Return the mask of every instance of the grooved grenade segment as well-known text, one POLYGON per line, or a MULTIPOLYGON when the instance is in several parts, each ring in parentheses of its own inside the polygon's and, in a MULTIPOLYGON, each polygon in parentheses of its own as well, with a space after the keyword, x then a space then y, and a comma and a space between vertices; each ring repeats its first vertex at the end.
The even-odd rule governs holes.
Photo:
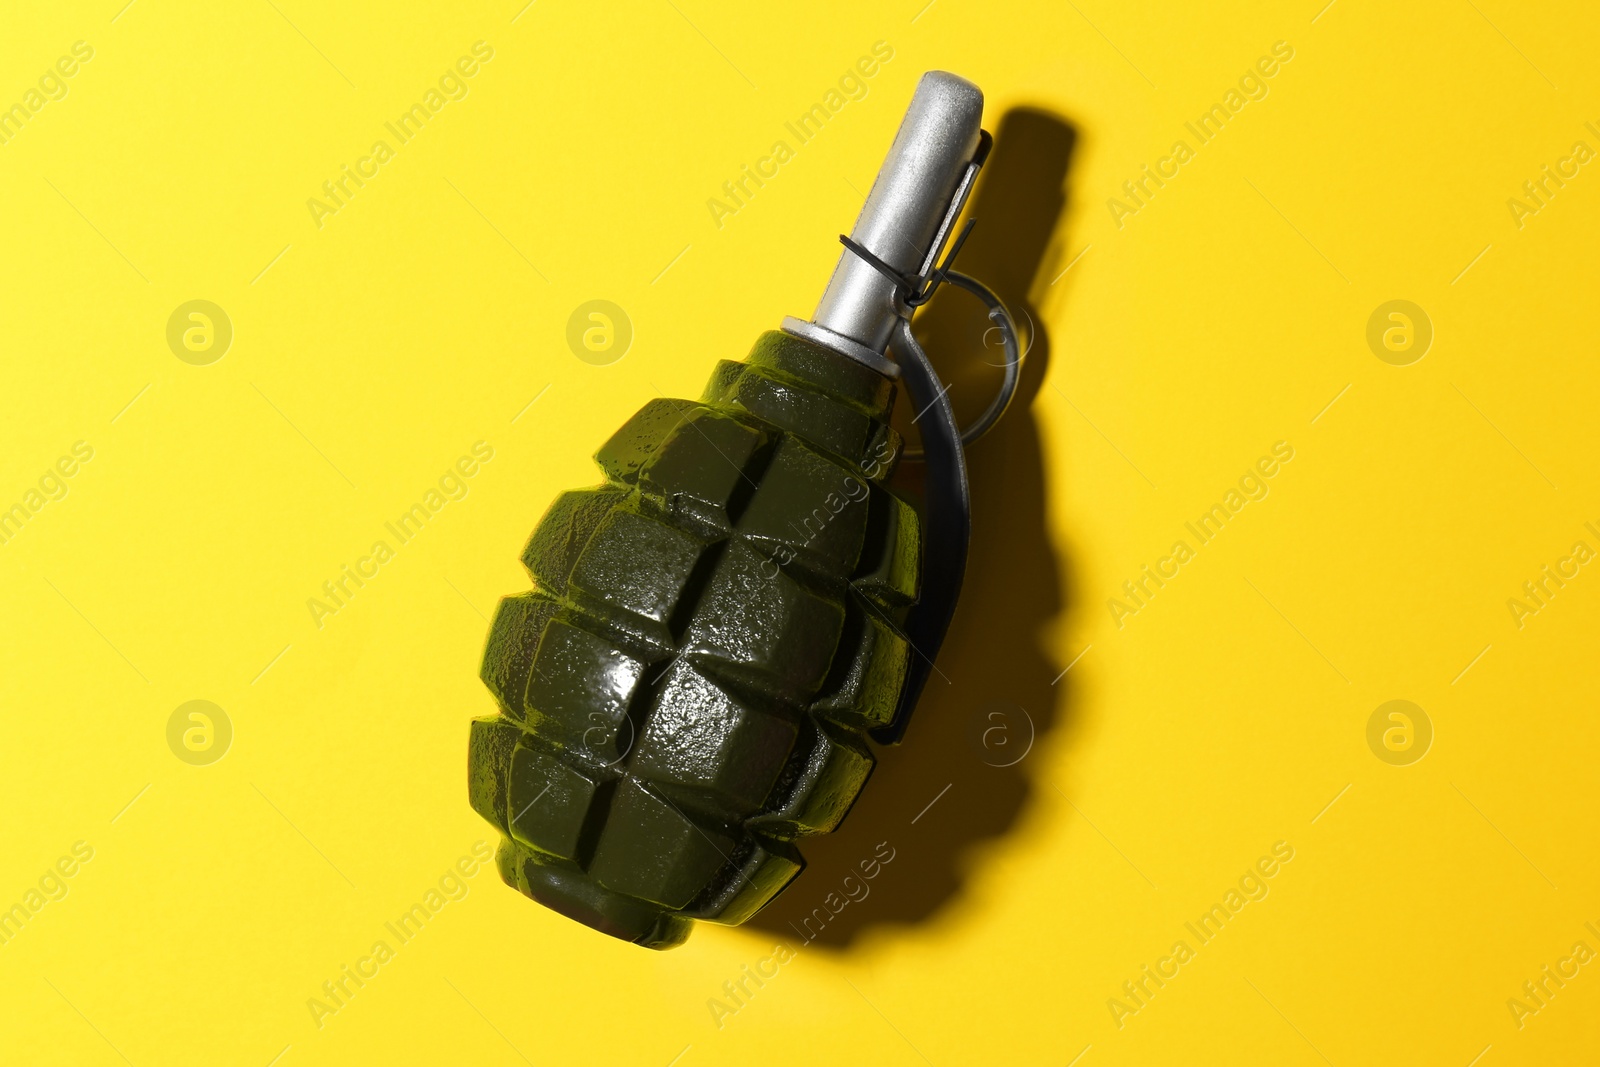
POLYGON ((559 495, 535 530, 522 557, 536 588, 501 601, 481 671, 502 713, 472 722, 469 761, 471 803, 504 834, 497 858, 504 880, 546 906, 619 938, 660 949, 683 941, 694 918, 735 925, 750 917, 796 876, 804 865, 794 841, 838 827, 875 765, 865 734, 892 724, 913 655, 902 630, 919 594, 923 526, 916 510, 885 487, 901 448, 888 420, 895 387, 891 378, 810 340, 776 331, 761 336, 746 363, 720 362, 700 402, 659 399, 646 405, 596 453, 605 484, 559 495))
MULTIPOLYGON (((522 554, 535 588, 501 601, 481 670, 501 714, 472 722, 469 760, 470 802, 504 834, 497 858, 504 880, 548 907, 619 938, 659 949, 683 941, 694 918, 735 925, 751 917, 802 870, 797 840, 836 829, 875 766, 867 738, 897 741, 954 609, 965 564, 970 520, 962 442, 948 399, 911 334, 908 316, 947 278, 1000 304, 982 285, 949 270, 960 240, 934 269, 988 149, 978 87, 949 73, 924 75, 813 319, 762 335, 745 363, 721 361, 699 402, 660 399, 647 404, 596 453, 604 484, 561 494, 550 507, 522 554), (888 422, 899 379, 918 410, 925 462, 921 513, 886 488, 902 446, 888 422), (884 355, 893 334, 900 364, 884 355)), ((1011 361, 1007 382, 1015 384, 1016 331, 1000 308, 1011 361)))

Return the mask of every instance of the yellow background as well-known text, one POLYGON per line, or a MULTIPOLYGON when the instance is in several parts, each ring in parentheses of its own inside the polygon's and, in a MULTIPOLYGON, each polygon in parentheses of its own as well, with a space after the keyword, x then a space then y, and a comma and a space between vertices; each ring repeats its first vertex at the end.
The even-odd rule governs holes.
MULTIPOLYGON (((5 1062, 176 1064, 865 1062, 869 1063, 1593 1063, 1600 1034, 1600 974, 1591 963, 1520 1029, 1505 1003, 1600 924, 1594 693, 1600 578, 1588 566, 1520 630, 1505 603, 1597 525, 1593 248, 1600 233, 1600 179, 1591 163, 1520 229, 1506 203, 1600 121, 1593 11, 1508 2, 1152 5, 987 3, 771 5, 688 0, 399 4, 104 2, 9 6, 0 40, 0 103, 16 102, 79 39, 95 54, 0 152, 4 420, 0 506, 11 506, 78 440, 95 455, 0 551, 4 709, 0 907, 19 900, 79 840, 95 854, 0 952, 5 1062), (850 937, 806 946, 719 1028, 707 1002, 773 950, 776 931, 700 926, 685 947, 659 955, 610 940, 531 904, 484 870, 320 1029, 306 1005, 490 830, 465 803, 466 720, 493 710, 476 672, 495 598, 527 588, 517 553, 553 494, 594 480, 592 449, 653 395, 697 396, 716 358, 742 356, 760 331, 812 308, 921 71, 957 71, 985 88, 990 128, 1015 106, 1046 109, 1078 136, 1031 300, 1049 343, 1021 408, 972 452, 976 534, 966 596, 929 697, 838 840, 818 843, 784 906, 812 908, 881 840, 897 857, 840 918, 850 937), (1280 439, 1296 457, 1165 589, 1119 628, 1105 604, 1280 439), (426 529, 320 629, 305 605, 479 439, 495 454, 426 529), (704 203, 882 39, 895 57, 721 229, 704 203), (305 204, 480 39, 495 57, 321 229, 305 204), (1295 49, 1268 87, 1120 229, 1106 205, 1279 40, 1295 49), (1295 859, 1138 1013, 1117 1023, 1107 1005, 1280 840, 1295 859), (636 333, 625 359, 595 367, 566 348, 568 314, 597 297, 625 307, 636 333), (1368 315, 1397 297, 1425 308, 1436 337, 1419 363, 1391 367, 1366 346, 1368 315), (167 717, 189 699, 214 700, 235 730, 225 759, 195 768, 167 749, 167 717), (1367 718, 1391 698, 1419 704, 1436 732, 1421 762, 1391 767, 1367 748, 1367 718), (227 310, 235 340, 209 367, 180 362, 164 339, 172 310, 197 297, 227 310), (1022 707, 1038 739, 1009 770, 970 738, 992 701, 1022 707)), ((957 406, 973 411, 993 381, 965 376, 957 406)))

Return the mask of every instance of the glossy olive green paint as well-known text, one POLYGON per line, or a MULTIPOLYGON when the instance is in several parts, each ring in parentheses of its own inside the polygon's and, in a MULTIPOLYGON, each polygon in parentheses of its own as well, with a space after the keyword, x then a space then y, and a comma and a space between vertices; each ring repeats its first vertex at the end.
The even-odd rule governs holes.
POLYGON ((919 591, 921 532, 917 511, 884 488, 901 444, 887 424, 894 384, 876 372, 786 333, 765 333, 745 363, 721 362, 700 402, 657 399, 643 408, 596 453, 606 484, 558 496, 534 532, 522 557, 536 589, 501 601, 481 670, 502 714, 471 723, 469 784, 472 806, 505 834, 497 857, 504 880, 540 903, 614 936, 659 949, 682 942, 695 918, 732 924, 748 919, 794 878, 804 865, 794 840, 834 830, 849 810, 875 764, 864 734, 892 721, 911 654, 900 628, 919 591))

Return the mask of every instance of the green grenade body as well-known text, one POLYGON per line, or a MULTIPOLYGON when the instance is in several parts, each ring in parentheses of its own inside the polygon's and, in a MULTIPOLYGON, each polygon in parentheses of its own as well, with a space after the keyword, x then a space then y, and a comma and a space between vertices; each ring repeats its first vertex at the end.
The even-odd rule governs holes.
POLYGON ((901 449, 888 423, 896 385, 878 372, 801 338, 775 331, 761 336, 746 363, 721 361, 699 403, 662 399, 648 403, 595 454, 606 483, 560 495, 536 528, 522 557, 536 588, 503 600, 491 628, 482 673, 502 712, 471 723, 469 786, 473 807, 504 834, 497 861, 506 882, 548 907, 619 938, 660 949, 683 941, 695 918, 734 925, 750 917, 800 873, 797 838, 833 831, 848 812, 875 764, 865 737, 891 727, 914 654, 903 633, 906 614, 919 595, 922 539, 919 514, 885 486, 901 449))

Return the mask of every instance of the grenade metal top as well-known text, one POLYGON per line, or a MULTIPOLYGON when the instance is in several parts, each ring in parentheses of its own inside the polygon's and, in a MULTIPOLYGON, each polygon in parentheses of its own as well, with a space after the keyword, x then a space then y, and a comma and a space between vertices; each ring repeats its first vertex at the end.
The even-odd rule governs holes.
MULTIPOLYGON (((947 72, 931 71, 923 76, 850 237, 899 273, 910 276, 926 273, 948 230, 952 205, 961 197, 981 141, 982 91, 971 82, 947 72)), ((842 255, 810 323, 787 319, 784 328, 875 366, 888 345, 897 319, 901 316, 895 282, 847 249, 842 255)))

